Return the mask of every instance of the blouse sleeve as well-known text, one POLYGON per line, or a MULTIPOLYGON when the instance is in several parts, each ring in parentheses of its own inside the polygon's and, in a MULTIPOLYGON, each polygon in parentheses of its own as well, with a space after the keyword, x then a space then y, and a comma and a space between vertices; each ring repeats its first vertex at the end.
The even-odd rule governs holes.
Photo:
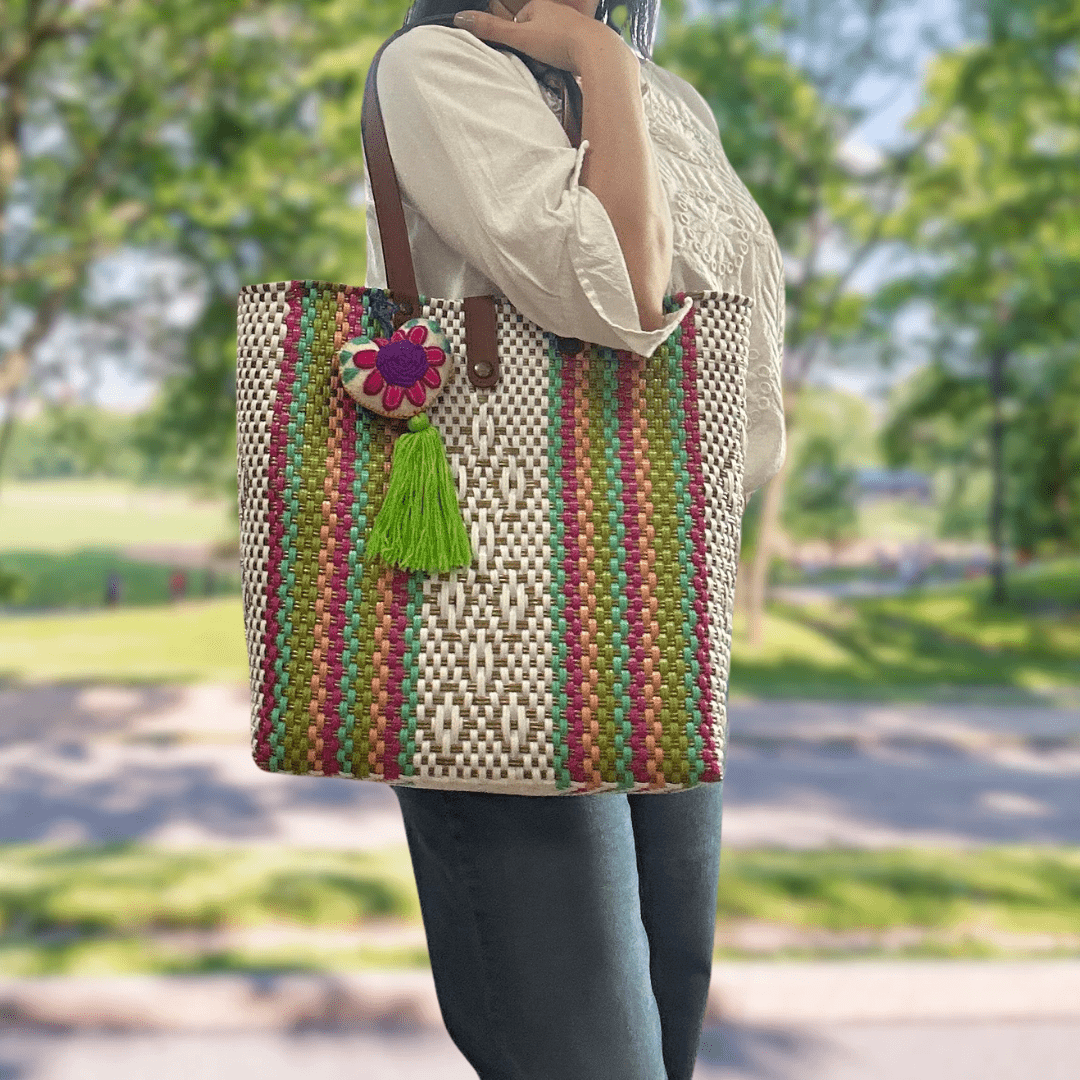
POLYGON ((412 29, 384 48, 376 76, 387 138, 403 196, 429 224, 442 241, 485 275, 527 318, 552 333, 649 356, 669 336, 692 305, 691 297, 656 330, 642 330, 627 266, 611 220, 597 195, 578 182, 588 141, 573 149, 559 122, 539 94, 529 71, 510 54, 494 49, 463 28, 424 26, 412 29))
MULTIPOLYGON (((785 320, 785 287, 783 261, 779 246, 766 218, 722 152, 727 183, 741 189, 743 196, 740 202, 749 212, 752 239, 739 273, 739 291, 753 299, 746 389, 747 409, 747 428, 743 493, 748 497, 780 471, 786 454, 786 436, 782 386, 785 320)), ((691 83, 681 80, 686 89, 686 102, 722 146, 718 125, 711 108, 691 83)))

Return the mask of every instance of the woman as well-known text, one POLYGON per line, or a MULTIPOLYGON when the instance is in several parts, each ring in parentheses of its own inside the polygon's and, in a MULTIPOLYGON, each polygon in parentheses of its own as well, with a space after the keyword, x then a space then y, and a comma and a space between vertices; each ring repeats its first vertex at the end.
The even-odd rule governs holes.
MULTIPOLYGON (((767 222, 725 159, 712 111, 691 85, 649 59, 659 0, 629 0, 630 26, 639 57, 608 22, 608 0, 416 0, 403 24, 415 27, 385 48, 376 74, 385 127, 401 190, 419 292, 431 296, 504 295, 526 316, 553 333, 650 356, 680 319, 663 311, 663 296, 679 291, 728 290, 753 296, 745 492, 753 491, 777 471, 785 451, 779 376, 783 326, 783 277, 779 252, 767 222), (466 7, 473 19, 449 18, 466 7)), ((573 799, 396 787, 415 873, 437 994, 447 1031, 483 1080, 691 1080, 700 1040, 711 969, 719 864, 721 784, 709 783, 662 798, 613 793, 573 799)), ((386 288, 381 243, 368 183, 368 286, 386 288)))

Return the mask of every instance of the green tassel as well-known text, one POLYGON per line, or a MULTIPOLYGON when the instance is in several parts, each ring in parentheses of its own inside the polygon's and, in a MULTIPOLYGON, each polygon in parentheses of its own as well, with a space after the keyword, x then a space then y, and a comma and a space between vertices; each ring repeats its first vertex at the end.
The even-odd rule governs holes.
POLYGON ((408 432, 401 435, 395 443, 386 496, 374 523, 367 547, 368 552, 381 556, 388 562, 408 570, 421 570, 428 573, 445 572, 455 567, 467 567, 472 559, 469 537, 461 514, 452 473, 440 435, 423 412, 408 419, 408 432))

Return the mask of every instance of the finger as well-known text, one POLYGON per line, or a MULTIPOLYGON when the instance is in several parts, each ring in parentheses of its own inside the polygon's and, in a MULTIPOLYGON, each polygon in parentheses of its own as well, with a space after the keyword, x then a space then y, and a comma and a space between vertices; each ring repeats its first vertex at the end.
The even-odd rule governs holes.
POLYGON ((499 18, 514 21, 514 16, 512 12, 498 0, 490 0, 490 10, 492 14, 499 18))
POLYGON ((455 13, 452 24, 456 27, 466 29, 482 39, 492 39, 506 44, 505 35, 513 33, 517 28, 517 24, 511 19, 502 18, 488 12, 471 10, 465 10, 455 13))

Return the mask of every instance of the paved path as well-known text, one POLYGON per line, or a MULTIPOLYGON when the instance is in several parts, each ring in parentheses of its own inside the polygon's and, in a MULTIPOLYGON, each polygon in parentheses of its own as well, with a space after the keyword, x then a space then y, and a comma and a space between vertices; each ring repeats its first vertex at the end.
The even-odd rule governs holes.
MULTIPOLYGON (((1075 1080, 1080 1051, 1080 1026, 1054 1021, 1008 1021, 991 1023, 875 1024, 706 1028, 693 1080, 922 1080, 1075 1080)), ((476 1074, 445 1033, 432 1032, 420 1035, 344 1036, 304 1034, 197 1036, 44 1036, 0 1033, 0 1080, 223 1080, 451 1080, 476 1080, 476 1074)))
MULTIPOLYGON (((726 846, 829 846, 967 845, 989 843, 1080 843, 1080 800, 1074 796, 1080 772, 1080 711, 952 706, 893 706, 762 702, 732 706, 723 829, 726 846)), ((394 792, 375 783, 269 774, 257 769, 250 756, 246 686, 131 688, 75 685, 0 689, 0 840, 79 842, 136 838, 172 845, 290 844, 359 849, 406 842, 394 792)))
MULTIPOLYGON (((443 1030, 428 972, 258 978, 226 976, 0 980, 0 1079, 5 1080, 140 1080, 151 1075, 161 1080, 277 1080, 362 1077, 366 1080, 471 1080, 476 1076, 443 1030)), ((1080 963, 730 963, 716 966, 694 1080, 909 1080, 913 1075, 933 1080, 1071 1080, 1080 1050, 1080 963)))
MULTIPOLYGON (((247 687, 131 688, 78 686, 0 689, 0 840, 51 840, 62 844, 133 837, 176 845, 309 844, 353 849, 405 843, 393 791, 373 783, 264 774, 249 757, 247 687)), ((733 706, 724 820, 726 845, 958 845, 991 842, 1080 843, 1080 711, 944 707, 928 708, 771 703, 733 706)), ((205 983, 177 980, 148 986, 137 978, 101 982, 16 980, 0 985, 0 1080, 196 1080, 389 1079, 472 1080, 475 1075, 442 1029, 429 972, 393 972, 348 976, 368 983, 367 1005, 357 1006, 356 992, 313 993, 312 983, 214 977, 205 983), (379 977, 401 984, 371 987, 379 977)), ((1080 963, 848 963, 837 964, 721 963, 716 968, 695 1080, 1029 1080, 1072 1080, 1080 1054, 1080 963)))

